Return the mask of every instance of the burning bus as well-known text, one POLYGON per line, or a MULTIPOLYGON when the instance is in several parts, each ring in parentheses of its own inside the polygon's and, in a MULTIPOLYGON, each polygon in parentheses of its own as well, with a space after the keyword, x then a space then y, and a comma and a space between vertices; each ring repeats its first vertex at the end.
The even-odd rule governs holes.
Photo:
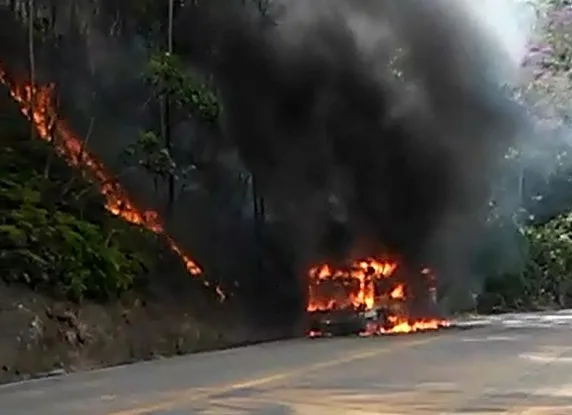
POLYGON ((423 295, 422 302, 412 287, 406 283, 405 270, 400 269, 397 262, 389 260, 377 260, 372 258, 357 261, 345 267, 335 267, 325 264, 312 267, 308 275, 309 284, 307 309, 309 322, 308 332, 311 337, 338 335, 374 335, 394 333, 406 333, 437 329, 449 325, 446 321, 438 318, 420 317, 413 313, 412 304, 423 302, 425 310, 433 309, 436 302, 436 293, 433 276, 427 268, 420 270, 417 280, 423 281, 423 295))

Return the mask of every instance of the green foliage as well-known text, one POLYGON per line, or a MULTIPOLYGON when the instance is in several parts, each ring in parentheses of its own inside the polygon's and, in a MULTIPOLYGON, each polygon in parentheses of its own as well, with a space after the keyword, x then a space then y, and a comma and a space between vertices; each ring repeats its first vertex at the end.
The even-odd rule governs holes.
POLYGON ((528 283, 531 294, 537 299, 561 304, 572 286, 572 232, 572 214, 569 213, 558 217, 543 225, 527 229, 526 233, 529 241, 529 260, 524 271, 524 277, 528 283))
POLYGON ((525 253, 526 261, 519 272, 505 273, 498 275, 492 274, 486 279, 484 289, 484 298, 488 299, 492 293, 498 295, 502 298, 503 307, 509 310, 517 310, 541 307, 550 307, 569 306, 572 293, 572 213, 558 217, 542 225, 530 226, 523 230, 526 241, 527 252, 525 253))
MULTIPOLYGON (((525 227, 522 231, 525 241, 526 252, 522 252, 521 256, 525 260, 519 270, 497 270, 489 273, 481 300, 491 306, 513 309, 544 307, 570 307, 572 295, 572 213, 554 218, 546 223, 525 227)), ((519 89, 517 99, 525 103, 536 120, 540 131, 547 132, 546 136, 561 127, 563 121, 570 116, 570 81, 572 74, 572 18, 569 0, 548 0, 537 3, 539 16, 539 30, 534 34, 525 66, 533 70, 534 76, 531 82, 519 89)), ((570 156, 566 150, 567 146, 559 147, 553 144, 533 152, 528 147, 524 150, 515 148, 505 157, 514 167, 513 175, 519 182, 524 166, 535 165, 549 166, 554 170, 545 172, 545 176, 563 177, 570 165, 570 156), (544 160, 538 163, 533 158, 539 153, 544 160), (551 158, 553 163, 546 162, 551 158)), ((513 217, 518 224, 527 220, 528 212, 520 212, 513 217)), ((508 180, 505 188, 513 188, 520 185, 516 180, 508 180)), ((498 248, 503 256, 507 249, 498 248)))
POLYGON ((124 154, 124 162, 130 165, 137 164, 141 166, 151 173, 165 179, 175 173, 176 165, 169 152, 162 142, 162 141, 153 131, 141 132, 137 141, 125 149, 124 154))
POLYGON ((47 288, 60 292, 71 298, 78 300, 87 297, 102 299, 117 295, 132 287, 135 278, 145 270, 145 261, 135 252, 130 252, 119 245, 116 238, 108 237, 100 226, 86 221, 68 213, 57 211, 51 211, 42 206, 41 193, 33 183, 18 183, 8 180, 0 180, 0 204, 5 207, 0 212, 0 266, 4 271, 3 278, 9 281, 18 281, 34 287, 47 288))
POLYGON ((87 298, 103 300, 116 296, 131 288, 150 265, 148 250, 151 246, 143 241, 151 236, 138 228, 128 224, 106 212, 100 200, 84 190, 94 187, 79 177, 72 181, 73 170, 59 159, 53 161, 49 179, 44 177, 44 166, 49 151, 53 151, 48 143, 29 139, 29 125, 13 121, 19 118, 17 112, 12 116, 5 115, 0 121, 2 150, 0 158, 0 266, 3 270, 2 277, 5 281, 25 284, 30 287, 75 300, 87 298))
POLYGON ((147 69, 144 75, 147 81, 154 89, 157 96, 163 96, 168 95, 172 101, 180 108, 188 108, 192 115, 201 121, 209 125, 214 125, 218 122, 221 112, 221 108, 218 97, 214 89, 204 77, 188 68, 185 67, 180 59, 175 55, 167 53, 156 53, 150 57, 147 69))

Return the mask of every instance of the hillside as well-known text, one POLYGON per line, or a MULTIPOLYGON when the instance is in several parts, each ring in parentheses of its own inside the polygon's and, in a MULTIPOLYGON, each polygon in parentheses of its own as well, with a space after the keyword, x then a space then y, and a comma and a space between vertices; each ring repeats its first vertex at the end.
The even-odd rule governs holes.
MULTIPOLYGON (((466 13, 445 13, 421 0, 365 13, 372 24, 357 31, 351 13, 338 1, 339 16, 300 1, 283 11, 264 0, 227 3, 193 2, 17 0, 0 9, 0 78, 14 89, 0 88, 0 287, 0 382, 272 339, 300 333, 307 317, 309 271, 317 264, 335 264, 368 258, 398 258, 407 287, 417 287, 419 299, 427 296, 427 279, 408 271, 421 264, 434 274, 440 305, 445 312, 499 312, 572 307, 572 157, 570 142, 571 6, 564 0, 533 1, 538 26, 516 71, 526 75, 514 85, 504 79, 485 79, 496 72, 496 55, 483 50, 485 34, 457 33, 466 13), (379 27, 388 27, 388 43, 362 50, 379 27), (29 86, 48 95, 36 94, 34 127, 23 114, 30 107, 29 86)), ((492 36, 503 40, 504 28, 492 36)))
POLYGON ((29 124, 6 89, 0 89, 0 139, 3 150, 0 154, 0 261, 3 271, 0 288, 0 383, 46 373, 99 367, 131 361, 221 347, 264 338, 249 332, 235 304, 222 304, 212 288, 207 288, 199 278, 189 274, 180 257, 172 252, 161 237, 136 225, 132 225, 109 213, 94 185, 55 154, 51 145, 39 139, 31 140, 29 124))

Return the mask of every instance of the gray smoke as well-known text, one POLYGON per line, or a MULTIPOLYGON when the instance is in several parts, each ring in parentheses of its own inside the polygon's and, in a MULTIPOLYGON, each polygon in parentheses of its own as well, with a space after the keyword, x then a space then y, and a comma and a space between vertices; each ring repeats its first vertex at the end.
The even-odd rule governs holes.
POLYGON ((358 253, 389 252, 412 264, 429 261, 445 279, 465 276, 481 229, 498 162, 523 124, 519 109, 506 97, 500 85, 498 61, 505 58, 504 49, 495 47, 495 40, 460 3, 442 0, 356 1, 338 0, 318 1, 286 0, 272 3, 270 18, 260 19, 240 8, 213 1, 188 6, 178 23, 178 49, 215 73, 224 101, 226 127, 247 166, 259 177, 265 193, 291 222, 293 240, 302 262, 319 257, 321 244, 327 236, 334 203, 347 247, 364 249, 358 253))

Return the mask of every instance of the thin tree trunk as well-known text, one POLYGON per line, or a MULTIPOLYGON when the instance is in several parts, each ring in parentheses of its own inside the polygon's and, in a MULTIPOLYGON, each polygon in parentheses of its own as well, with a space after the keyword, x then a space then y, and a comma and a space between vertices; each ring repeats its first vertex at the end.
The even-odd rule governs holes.
POLYGON ((256 251, 256 261, 257 271, 260 277, 263 271, 262 256, 263 241, 262 240, 262 216, 260 200, 258 193, 258 188, 257 184, 256 175, 252 174, 251 176, 252 182, 251 186, 252 190, 253 205, 254 213, 254 232, 256 251))
POLYGON ((53 145, 53 148, 47 154, 46 162, 44 166, 44 178, 49 179, 51 168, 52 162, 54 155, 55 151, 57 151, 56 146, 56 123, 51 124, 48 130, 48 136, 50 141, 53 145))
POLYGON ((47 140, 51 143, 52 147, 52 151, 48 151, 46 161, 44 168, 44 178, 49 179, 50 172, 54 156, 56 151, 58 151, 58 130, 57 132, 59 101, 59 95, 56 96, 53 102, 54 110, 50 117, 47 121, 47 140))
MULTIPOLYGON (((160 126, 160 134, 164 141, 166 147, 169 148, 169 145, 167 137, 167 131, 168 133, 167 126, 168 123, 167 118, 168 112, 166 108, 166 101, 167 103, 166 95, 162 95, 159 99, 159 104, 160 126)), ((157 178, 155 173, 154 178, 154 182, 155 192, 157 193, 159 190, 157 178)), ((170 192, 167 195, 168 198, 167 203, 167 213, 169 213, 170 207, 170 192)), ((162 199, 162 194, 160 196, 162 199)))
MULTIPOLYGON (((172 156, 171 123, 170 104, 171 97, 169 93, 167 92, 164 97, 163 109, 164 111, 164 138, 166 147, 170 155, 172 156)), ((169 0, 168 11, 168 28, 167 51, 170 57, 173 52, 173 26, 174 4, 174 0, 169 0)), ((167 212, 171 215, 175 198, 175 177, 173 172, 170 172, 168 176, 168 199, 167 212)))
POLYGON ((167 47, 170 54, 173 53, 173 30, 174 8, 174 0, 169 0, 168 21, 168 43, 167 47))
POLYGON ((30 124, 30 135, 31 139, 36 138, 36 127, 34 123, 34 114, 36 109, 35 96, 36 81, 35 64, 34 37, 34 0, 28 0, 28 37, 29 55, 30 77, 30 113, 29 115, 32 122, 30 124))

